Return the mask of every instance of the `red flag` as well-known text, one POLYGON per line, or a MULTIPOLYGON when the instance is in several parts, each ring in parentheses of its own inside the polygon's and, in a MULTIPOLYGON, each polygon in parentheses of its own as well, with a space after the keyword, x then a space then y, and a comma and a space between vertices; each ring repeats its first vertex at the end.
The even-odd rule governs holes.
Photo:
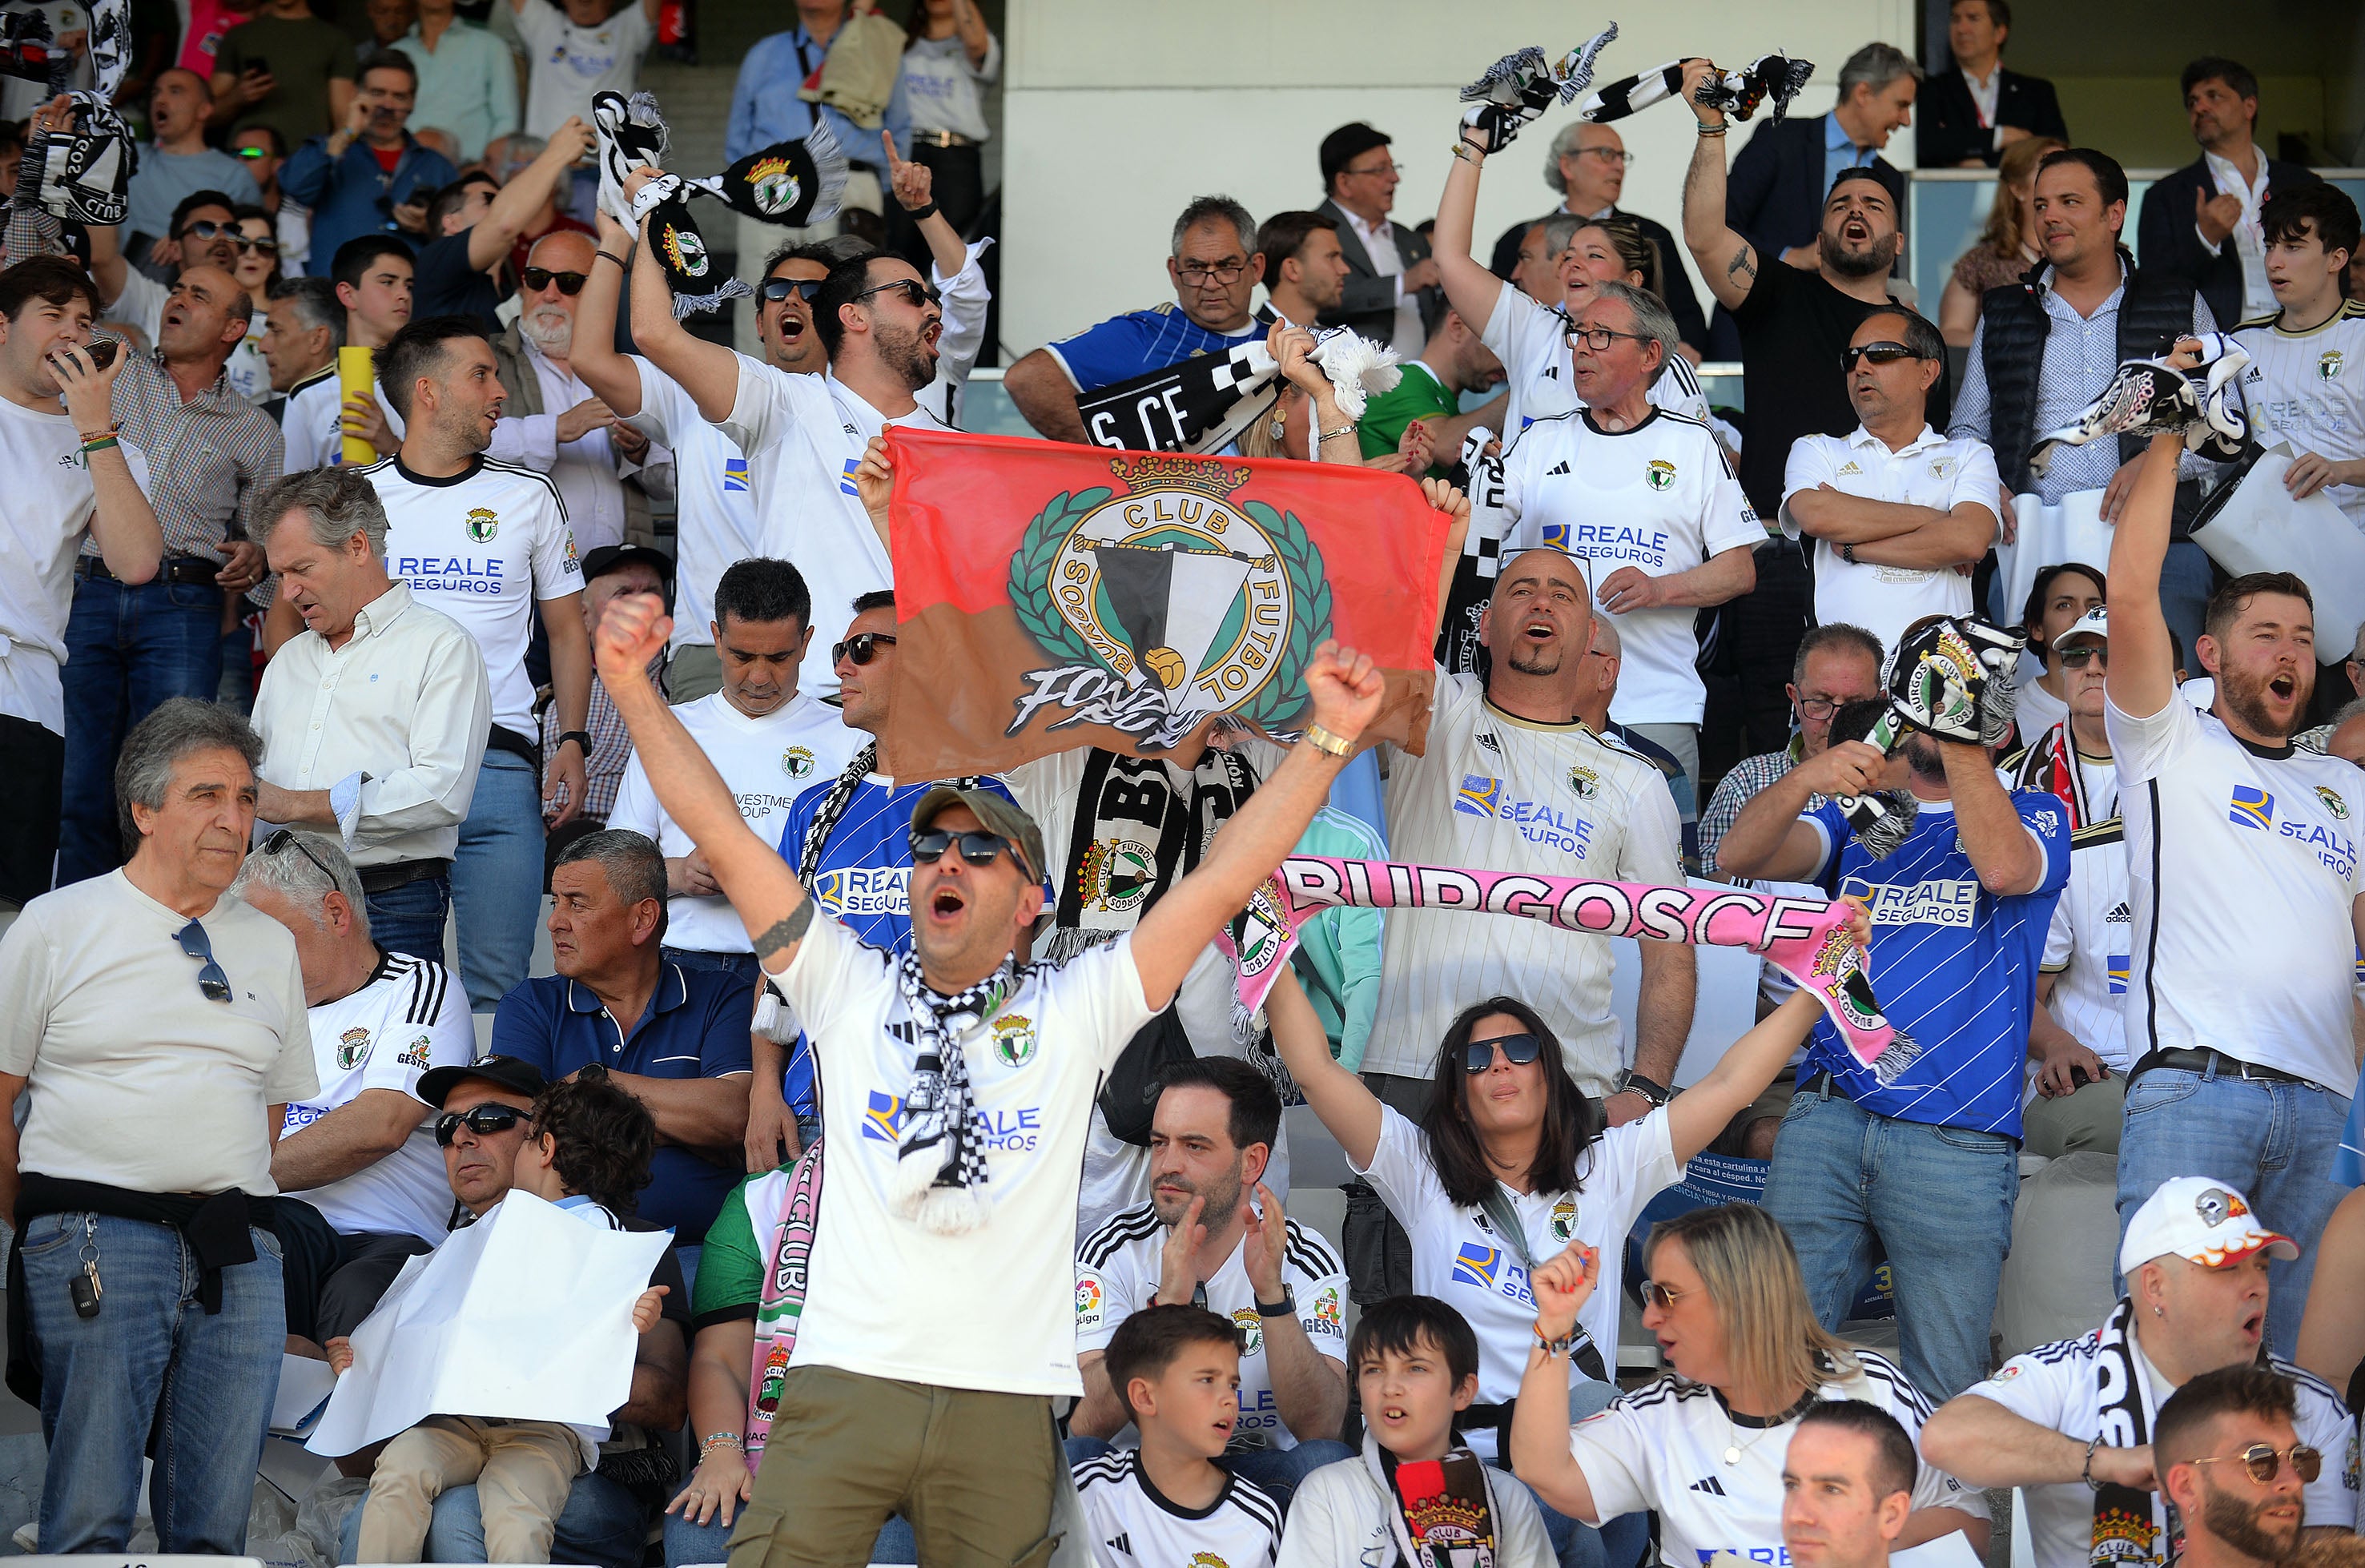
POLYGON ((895 702, 881 748, 896 777, 931 778, 995 770, 1084 745, 1194 762, 1216 715, 1228 714, 1272 736, 1292 735, 1306 721, 1305 666, 1327 637, 1370 654, 1386 675, 1384 708, 1367 735, 1422 750, 1433 686, 1432 644, 1439 578, 1450 524, 1408 477, 1341 465, 1150 454, 891 427, 886 439, 896 476, 891 521, 899 640, 895 702))

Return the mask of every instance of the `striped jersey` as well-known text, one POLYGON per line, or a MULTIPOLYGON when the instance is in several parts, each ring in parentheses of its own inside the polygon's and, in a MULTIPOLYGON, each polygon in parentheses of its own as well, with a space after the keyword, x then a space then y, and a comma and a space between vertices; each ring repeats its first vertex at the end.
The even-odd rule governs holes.
MULTIPOLYGON (((1082 1243, 1076 1264, 1076 1341, 1078 1353, 1104 1350, 1118 1326, 1136 1311, 1152 1305, 1160 1284, 1162 1249, 1171 1232, 1147 1202, 1118 1212, 1082 1243)), ((1241 1334, 1238 1420, 1229 1447, 1293 1450, 1300 1440, 1283 1425, 1273 1394, 1263 1346, 1264 1326, 1244 1263, 1242 1244, 1200 1286, 1207 1308, 1232 1322, 1241 1334)), ((1294 1219, 1284 1219, 1283 1280, 1292 1292, 1302 1327, 1317 1351, 1344 1365, 1346 1359, 1346 1271, 1339 1254, 1325 1238, 1294 1219)))
POLYGON ((2068 879, 2070 837, 2067 811, 2056 796, 2021 790, 2009 797, 2044 856, 2044 876, 2033 892, 2002 897, 1987 890, 1961 841, 1950 801, 1922 801, 1905 841, 1887 857, 1874 861, 1853 834, 1838 804, 1829 801, 1801 817, 1821 839, 1822 858, 1808 878, 1833 896, 1860 898, 1869 910, 1873 930, 1869 955, 1875 991, 1889 1020, 1922 1047, 1892 1084, 1885 1085, 1849 1050, 1828 1018, 1818 1019, 1807 1067, 1830 1070, 1847 1097, 1876 1115, 2020 1137, 2023 1071, 2036 977, 2055 905, 2068 879))
MULTIPOLYGON (((2245 400, 2262 442, 2287 442, 2294 453, 2313 453, 2338 463, 2365 458, 2365 300, 2350 298, 2324 323, 2302 332, 2282 329, 2280 315, 2243 323, 2232 336, 2251 359, 2241 382, 2245 400)), ((2331 486, 2326 491, 2356 525, 2365 530, 2365 485, 2331 486)))
POLYGON ((2132 921, 2123 821, 2114 816, 2072 833, 2069 879, 2051 919, 2042 961, 2043 971, 2057 976, 2049 1009, 2061 1026, 2117 1074, 2128 1070, 2124 1015, 2130 972, 2132 921))
MULTIPOLYGON (((1680 886, 1679 820, 1664 778, 1648 761, 1575 721, 1556 725, 1516 717, 1488 703, 1478 678, 1439 670, 1425 754, 1391 750, 1385 799, 1390 852, 1399 861, 1680 886)), ((1518 918, 1418 909, 1392 910, 1384 930, 1380 999, 1362 1069, 1425 1079, 1450 1023, 1470 1002, 1501 993, 1521 998, 1541 1014, 1562 1040, 1567 1067, 1587 1094, 1605 1096, 1622 1064, 1620 1023, 1611 1012, 1612 940, 1518 918)))
POLYGON ((1071 1467, 1096 1568, 1269 1568, 1278 1554, 1283 1530, 1283 1508, 1272 1497, 1244 1479, 1230 1476, 1215 1502, 1203 1509, 1189 1509, 1161 1495, 1140 1465, 1138 1449, 1115 1450, 1071 1467))
MULTIPOLYGON (((1570 321, 1563 310, 1542 305, 1516 287, 1505 286, 1482 332, 1482 342, 1502 360, 1507 375, 1506 441, 1518 435, 1537 420, 1567 413, 1584 406, 1571 375, 1571 352, 1565 336, 1570 321)), ((1691 364, 1679 354, 1670 358, 1647 393, 1651 404, 1706 422, 1710 409, 1691 364)))

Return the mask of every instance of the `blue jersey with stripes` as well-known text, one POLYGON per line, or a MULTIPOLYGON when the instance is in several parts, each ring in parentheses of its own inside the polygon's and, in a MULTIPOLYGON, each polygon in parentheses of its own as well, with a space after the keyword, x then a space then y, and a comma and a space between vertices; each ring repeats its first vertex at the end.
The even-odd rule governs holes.
POLYGON ((1080 391, 1087 392, 1167 367, 1201 353, 1224 353, 1241 343, 1264 342, 1270 324, 1253 319, 1235 332, 1215 332, 1194 322, 1175 303, 1168 302, 1113 318, 1047 345, 1047 350, 1063 365, 1080 391))

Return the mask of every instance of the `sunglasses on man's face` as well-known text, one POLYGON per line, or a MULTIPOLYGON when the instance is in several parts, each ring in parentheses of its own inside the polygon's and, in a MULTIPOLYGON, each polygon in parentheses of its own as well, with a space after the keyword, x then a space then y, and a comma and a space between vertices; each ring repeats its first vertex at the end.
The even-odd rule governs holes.
POLYGON ((435 1140, 439 1147, 450 1148, 462 1126, 479 1139, 494 1134, 506 1132, 532 1118, 529 1112, 498 1103, 488 1103, 475 1106, 465 1112, 445 1112, 438 1115, 433 1124, 435 1140))
POLYGON ((939 297, 936 292, 913 279, 905 278, 897 280, 864 290, 854 297, 854 301, 858 302, 875 296, 897 290, 902 291, 906 302, 914 308, 923 308, 939 303, 939 297))
POLYGON ((879 647, 895 645, 899 640, 894 634, 866 632, 834 644, 831 651, 831 665, 849 661, 859 667, 874 662, 879 647))
POLYGON ((232 990, 226 974, 213 955, 208 935, 198 920, 194 918, 175 933, 175 940, 186 956, 202 960, 196 978, 201 993, 208 1001, 228 1004, 233 1001, 232 990))
POLYGON ((764 280, 757 292, 764 302, 775 304, 781 303, 793 295, 809 305, 815 299, 822 286, 822 279, 793 279, 783 276, 776 276, 764 280))
POLYGON ((1541 1053, 1541 1041, 1535 1034, 1523 1032, 1510 1036, 1468 1041, 1463 1047, 1463 1064, 1466 1072, 1472 1075, 1484 1073, 1492 1067, 1497 1047, 1508 1063, 1522 1066, 1536 1062, 1541 1053))
POLYGON ((213 220, 198 220, 186 225, 181 232, 181 238, 205 241, 227 235, 234 240, 240 237, 235 225, 217 222, 213 220))
POLYGON ((537 292, 544 290, 555 281, 562 294, 570 297, 577 295, 588 280, 588 274, 575 271, 553 272, 545 268, 529 266, 520 274, 528 290, 537 292))
POLYGON ((914 867, 934 864, 957 846, 962 859, 970 865, 981 868, 992 864, 1000 854, 1012 847, 1008 840, 998 834, 981 831, 956 833, 939 828, 913 833, 909 842, 914 867))
MULTIPOLYGON (((2261 1442, 2249 1445, 2236 1455, 2202 1458, 2190 1462, 2198 1465, 2238 1461, 2254 1482, 2263 1484, 2272 1484, 2278 1474, 2284 1453, 2269 1444, 2261 1442)), ((2287 1451, 2294 1472, 2303 1484, 2313 1484, 2320 1474, 2323 1456, 2317 1449, 2304 1443, 2296 1443, 2287 1451)))
POLYGON ((2079 645, 2057 651, 2062 668, 2073 670, 2085 668, 2089 664, 2099 662, 2106 669, 2108 661, 2106 646, 2093 644, 2084 644, 2079 645))
POLYGON ((1844 353, 1844 370, 1853 373, 1860 360, 1868 359, 1876 364, 1889 364, 1901 360, 1921 358, 1907 345, 1897 342, 1883 341, 1848 347, 1844 353))

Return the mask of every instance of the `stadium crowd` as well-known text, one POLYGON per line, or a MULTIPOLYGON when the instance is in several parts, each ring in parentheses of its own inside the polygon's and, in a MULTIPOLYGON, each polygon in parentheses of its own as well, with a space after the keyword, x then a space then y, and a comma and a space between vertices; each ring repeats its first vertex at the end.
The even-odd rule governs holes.
POLYGON ((2197 161, 2146 189, 2070 131, 2050 84, 2004 69, 2006 0, 1954 0, 1945 71, 1870 42, 1839 66, 1832 111, 1789 117, 1789 62, 1681 61, 1595 94, 1543 149, 1553 209, 1477 249, 1480 184, 1564 94, 1512 58, 1466 95, 1433 223, 1406 227, 1389 131, 1342 125, 1307 160, 1320 199, 1262 218, 1208 195, 1174 219, 1164 298, 1025 353, 1003 386, 1047 441, 1104 444, 1145 386, 1175 412, 1167 449, 1389 475, 1442 548, 1427 692, 1420 743, 1382 736, 1397 675, 1336 640, 1304 659, 1295 724, 1170 754, 1076 745, 989 773, 899 778, 886 740, 944 703, 898 564, 910 432, 953 432, 989 328, 987 98, 1003 50, 971 0, 808 1, 743 66, 727 142, 746 353, 675 308, 707 269, 636 82, 658 0, 496 0, 482 25, 443 0, 188 0, 174 33, 39 0, 68 64, 14 81, 0 352, 0 1213, 10 1227, 8 1386, 39 1408, 49 1454, 31 1549, 242 1554, 292 1364, 376 1379, 398 1312, 546 1207, 575 1219, 548 1247, 656 1247, 656 1267, 548 1336, 497 1338, 524 1366, 595 1343, 622 1402, 589 1427, 460 1396, 328 1459, 297 1553, 315 1562, 1361 1564, 1870 1568, 1951 1536, 1989 1550, 1991 1488, 2019 1488, 2035 1564, 2356 1562, 2365 1298, 2359 1082, 2365 630, 2319 628, 2317 594, 2365 528, 2365 324, 2351 198, 2256 143, 2257 78, 2216 56, 2183 73, 2197 161), (1868 1062, 1826 997, 1773 963, 1443 908, 1325 913, 1251 1009, 1236 917, 1292 854, 1834 900, 1905 1050, 1868 1062), (1900 275, 1904 180, 1880 151, 1911 125, 1922 165, 1996 168, 1994 213, 1931 315, 1900 275), (1629 185, 1622 113, 1691 114, 1696 151, 1656 218, 1629 185), (2023 1344, 2002 1327, 2062 1235, 2081 1317, 2023 1344), (1351 1172, 1337 1235, 1284 1208, 1318 1131, 1351 1172), (112 95, 142 129, 122 189, 97 186, 112 95), (768 158, 807 173, 791 225, 754 173, 768 158), (1702 362, 1740 361, 1745 406, 1711 407, 1702 362), (2220 564, 2242 516, 2289 555, 2220 564))

